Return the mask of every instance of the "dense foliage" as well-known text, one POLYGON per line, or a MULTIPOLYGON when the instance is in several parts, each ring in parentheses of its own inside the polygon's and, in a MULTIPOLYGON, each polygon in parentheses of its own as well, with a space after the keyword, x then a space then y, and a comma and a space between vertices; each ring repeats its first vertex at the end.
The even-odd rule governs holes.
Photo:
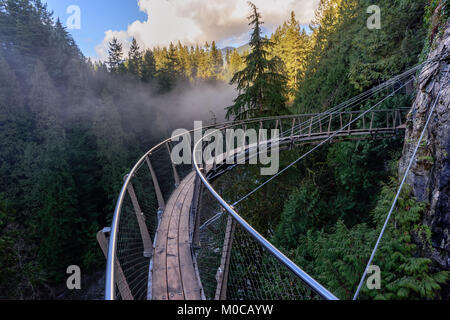
MULTIPOLYGON (((158 108, 141 101, 148 101, 148 93, 160 95, 175 91, 178 84, 215 83, 225 80, 237 85, 239 93, 234 105, 228 109, 228 117, 244 118, 291 112, 316 112, 325 110, 413 66, 429 48, 429 40, 439 33, 439 21, 448 18, 448 6, 433 0, 428 4, 421 0, 378 1, 383 13, 381 30, 367 30, 366 25, 368 0, 321 0, 310 32, 302 30, 294 14, 268 38, 261 37, 262 18, 253 4, 250 18, 253 29, 249 52, 230 50, 222 52, 214 42, 188 47, 180 42, 163 48, 141 49, 135 38, 127 54, 116 38, 110 42, 108 63, 88 61, 82 54, 59 20, 55 20, 40 0, 0 0, 0 298, 39 298, 56 296, 55 287, 63 282, 67 265, 78 264, 86 272, 102 267, 104 260, 95 240, 96 231, 108 224, 124 173, 140 154, 169 133, 158 108), (436 11, 441 12, 437 22, 433 18, 436 11)), ((395 183, 389 183, 389 164, 395 162, 402 144, 401 137, 381 141, 355 141, 326 146, 294 167, 276 184, 271 184, 239 206, 239 211, 256 228, 342 298, 351 298, 395 189, 395 183)), ((422 257, 414 244, 414 236, 429 239, 429 230, 420 223, 425 204, 415 202, 405 191, 376 261, 383 271, 383 287, 381 291, 363 291, 364 298, 434 298, 449 274, 434 272, 430 260, 422 257)), ((236 199, 260 183, 259 167, 236 168, 236 173, 218 181, 218 188, 230 199, 236 199)), ((282 154, 281 167, 286 166, 310 147, 306 146, 282 154)), ((406 107, 412 102, 407 95, 386 101, 384 108, 406 107)))
MULTIPOLYGON (((239 212, 255 227, 322 283, 339 297, 345 299, 352 298, 395 194, 396 188, 396 170, 390 169, 399 157, 403 141, 402 136, 393 139, 345 142, 323 147, 245 201, 239 204, 239 212)), ((272 38, 276 45, 272 53, 282 58, 290 86, 295 85, 295 100, 291 110, 302 113, 323 111, 405 70, 419 62, 423 46, 429 41, 425 36, 430 25, 424 18, 424 12, 443 11, 444 5, 432 0, 428 6, 422 1, 380 1, 379 5, 382 9, 382 30, 369 30, 366 26, 366 8, 372 4, 368 1, 321 0, 310 35, 302 33, 292 18, 276 31, 272 38), (294 58, 288 56, 296 50, 300 53, 294 58), (296 76, 292 75, 293 70, 297 70, 296 76)), ((404 191, 374 263, 382 269, 382 290, 363 290, 362 297, 366 299, 430 299, 438 297, 442 287, 448 280, 448 272, 438 272, 430 259, 415 245, 417 237, 429 239, 430 230, 422 224, 424 211, 428 204, 418 202, 404 191)), ((261 183, 257 168, 245 167, 217 182, 217 187, 232 203, 261 183)), ((386 100, 380 108, 410 107, 412 97, 406 93, 386 100)), ((281 154, 281 169, 310 149, 304 147, 281 154)), ((374 99, 359 107, 363 109, 374 104, 374 99)))

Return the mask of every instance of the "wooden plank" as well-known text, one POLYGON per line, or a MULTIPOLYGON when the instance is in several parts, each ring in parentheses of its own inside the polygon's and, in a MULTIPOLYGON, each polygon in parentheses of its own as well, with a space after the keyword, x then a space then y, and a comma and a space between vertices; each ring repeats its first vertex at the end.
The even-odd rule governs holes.
POLYGON ((192 184, 189 182, 193 182, 193 176, 192 174, 187 178, 188 182, 182 187, 178 195, 178 197, 173 209, 170 221, 168 233, 167 248, 167 283, 169 300, 184 300, 184 294, 181 277, 179 254, 179 232, 180 218, 183 208, 183 203, 192 184))
POLYGON ((201 291, 198 279, 194 268, 190 243, 189 229, 189 219, 190 205, 194 195, 195 185, 192 185, 188 192, 183 205, 179 228, 179 257, 184 295, 186 300, 201 300, 201 291))
POLYGON ((159 227, 157 241, 154 254, 152 284, 153 300, 169 300, 167 284, 167 245, 169 226, 170 220, 175 202, 177 201, 180 191, 188 181, 185 179, 170 198, 163 213, 159 227))

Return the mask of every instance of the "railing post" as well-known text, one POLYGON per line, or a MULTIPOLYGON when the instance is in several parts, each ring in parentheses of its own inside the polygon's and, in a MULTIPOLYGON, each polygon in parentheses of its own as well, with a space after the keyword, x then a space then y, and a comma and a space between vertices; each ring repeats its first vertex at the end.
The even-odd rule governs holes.
POLYGON ((215 300, 227 300, 227 287, 229 271, 229 267, 231 258, 231 253, 233 241, 234 234, 236 225, 236 221, 232 217, 231 215, 228 215, 226 230, 223 249, 222 253, 221 264, 216 277, 218 284, 216 291, 215 300))
POLYGON ((175 164, 172 158, 172 149, 170 145, 170 142, 167 142, 166 145, 167 149, 169 153, 171 163, 173 171, 175 183, 175 185, 177 188, 180 184, 180 178, 175 164))
POLYGON ((371 115, 372 115, 371 118, 370 127, 369 131, 372 132, 373 126, 374 116, 374 112, 372 112, 371 115))
POLYGON ((309 138, 312 134, 312 129, 313 121, 314 117, 312 116, 310 120, 309 131, 309 138))
POLYGON ((320 132, 319 133, 321 134, 323 130, 322 125, 322 119, 320 115, 319 116, 319 128, 320 132))
POLYGON ((397 119, 397 110, 395 111, 393 111, 393 129, 397 128, 396 127, 397 119))
POLYGON ((149 258, 152 256, 153 250, 152 240, 151 240, 148 229, 146 224, 144 215, 139 204, 135 191, 131 182, 130 182, 127 189, 131 199, 138 223, 143 243, 144 249, 144 254, 143 252, 144 257, 149 258))
POLYGON ((258 133, 258 142, 259 140, 258 147, 258 152, 259 150, 259 143, 260 143, 262 139, 261 134, 262 136, 262 131, 264 127, 263 126, 263 121, 260 121, 259 125, 260 125, 259 127, 260 129, 258 133))
MULTIPOLYGON (((295 117, 293 120, 291 132, 291 138, 290 136, 291 141, 293 140, 294 132, 295 125, 296 121, 295 117)), ((301 126, 301 122, 299 122, 300 124, 301 126)))
MULTIPOLYGON (((132 294, 125 277, 121 266, 117 258, 114 258, 115 267, 116 271, 115 276, 115 283, 117 286, 121 296, 123 300, 134 300, 132 294)), ((111 228, 105 228, 98 232, 96 237, 102 251, 106 259, 107 258, 108 252, 109 235, 111 231, 111 228)))
POLYGON ((388 111, 384 112, 386 113, 386 121, 387 125, 386 129, 389 129, 390 125, 389 122, 389 118, 390 112, 388 111))
POLYGON ((353 118, 353 114, 351 111, 350 115, 350 119, 349 123, 348 134, 351 135, 351 126, 353 118))
POLYGON ((332 123, 333 115, 331 112, 330 117, 328 129, 328 135, 331 135, 332 123))
POLYGON ((200 222, 201 224, 200 217, 201 219, 200 212, 200 202, 202 191, 203 185, 199 176, 197 175, 195 179, 194 189, 194 193, 191 207, 193 220, 192 221, 192 240, 191 240, 193 248, 200 248, 200 222))
POLYGON ((159 211, 161 212, 163 211, 165 207, 165 203, 163 195, 159 184, 158 179, 151 163, 150 156, 152 155, 150 155, 146 157, 146 162, 150 171, 152 178, 159 207, 159 211))

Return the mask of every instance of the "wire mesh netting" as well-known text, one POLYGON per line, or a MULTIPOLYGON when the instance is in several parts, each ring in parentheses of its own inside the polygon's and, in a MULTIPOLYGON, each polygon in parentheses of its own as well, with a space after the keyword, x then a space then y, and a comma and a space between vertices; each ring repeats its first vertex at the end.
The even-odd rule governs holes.
POLYGON ((319 296, 310 290, 302 281, 256 241, 248 232, 234 221, 226 214, 208 191, 203 191, 199 211, 201 223, 200 234, 200 246, 196 255, 199 272, 205 295, 208 300, 220 299, 235 300, 304 300, 319 299, 319 296))
POLYGON ((232 245, 226 294, 227 299, 232 300, 307 300, 318 299, 321 298, 305 285, 302 281, 275 258, 253 238, 249 234, 246 230, 235 222, 232 239, 232 245))

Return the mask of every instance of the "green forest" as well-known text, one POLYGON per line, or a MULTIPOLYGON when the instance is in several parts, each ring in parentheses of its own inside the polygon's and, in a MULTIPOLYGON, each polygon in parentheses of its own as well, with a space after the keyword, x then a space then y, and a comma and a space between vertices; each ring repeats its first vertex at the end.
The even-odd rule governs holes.
MULTIPOLYGON (((144 50, 135 38, 128 53, 115 37, 109 44, 109 56, 105 62, 92 61, 84 56, 64 26, 40 0, 0 0, 0 299, 36 299, 55 298, 66 277, 66 268, 76 262, 85 271, 95 272, 104 268, 105 260, 95 238, 97 231, 110 224, 116 200, 126 174, 139 157, 180 125, 192 128, 191 118, 169 125, 167 115, 156 105, 161 98, 195 88, 233 86, 236 90, 233 104, 221 106, 228 121, 275 115, 322 112, 424 61, 449 14, 448 3, 436 0, 379 0, 378 5, 383 8, 383 28, 375 32, 366 28, 368 0, 321 0, 309 30, 302 28, 294 13, 271 36, 263 37, 261 29, 264 18, 252 4, 250 18, 251 38, 248 51, 221 50, 214 41, 194 46, 180 42, 144 50), (149 97, 156 99, 153 104, 142 104, 149 97)), ((290 172, 238 206, 239 213, 293 260, 341 299, 352 298, 397 188, 397 163, 402 151, 403 136, 388 139, 344 142, 326 146, 292 168, 290 172)), ((448 273, 437 269, 415 244, 416 237, 429 242, 430 230, 420 222, 427 204, 418 202, 405 189, 375 261, 384 271, 385 284, 381 290, 362 292, 362 299, 442 299, 448 284, 448 273)), ((242 166, 216 182, 228 201, 235 200, 257 185, 259 168, 242 166)), ((386 108, 410 107, 414 97, 405 95, 386 100, 386 108)), ((311 147, 307 146, 281 154, 281 167, 286 166, 311 147)), ((215 120, 215 111, 206 106, 199 111, 208 120, 215 120)))

